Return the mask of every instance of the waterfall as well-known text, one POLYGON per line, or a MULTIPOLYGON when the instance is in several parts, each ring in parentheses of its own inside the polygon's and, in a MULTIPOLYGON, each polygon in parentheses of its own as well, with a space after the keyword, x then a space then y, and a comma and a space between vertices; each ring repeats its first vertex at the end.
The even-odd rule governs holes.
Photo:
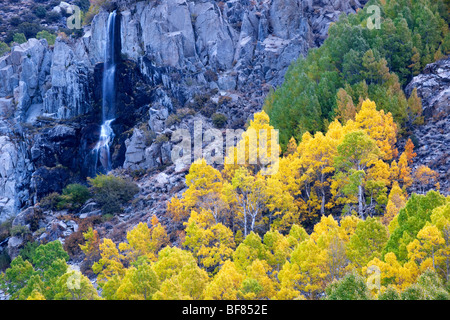
POLYGON ((115 120, 115 91, 116 55, 115 51, 116 25, 116 10, 109 15, 107 26, 106 41, 104 56, 105 57, 102 84, 102 121, 100 137, 94 149, 96 156, 96 164, 95 171, 97 171, 97 164, 100 163, 102 167, 102 171, 108 173, 111 169, 111 164, 110 145, 114 138, 114 133, 110 124, 115 120))

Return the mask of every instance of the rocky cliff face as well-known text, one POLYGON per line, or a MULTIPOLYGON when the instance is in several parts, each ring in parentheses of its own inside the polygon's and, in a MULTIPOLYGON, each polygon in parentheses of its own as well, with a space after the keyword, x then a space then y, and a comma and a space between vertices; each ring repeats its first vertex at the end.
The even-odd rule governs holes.
POLYGON ((410 95, 413 89, 417 88, 418 96, 422 98, 423 112, 425 122, 424 125, 417 127, 413 132, 417 142, 416 149, 417 156, 414 161, 414 166, 427 165, 438 173, 441 191, 446 194, 450 194, 450 186, 449 182, 450 176, 450 90, 450 58, 446 58, 426 66, 422 72, 411 81, 405 89, 406 94, 410 95))
MULTIPOLYGON (((363 5, 366 1, 320 0, 299 0, 217 1, 209 0, 189 1, 183 0, 149 1, 118 0, 113 2, 119 13, 120 25, 120 38, 117 44, 121 53, 121 61, 118 66, 117 87, 118 117, 113 126, 116 137, 112 148, 113 168, 147 171, 169 165, 171 145, 167 140, 177 127, 191 128, 194 120, 203 120, 205 129, 211 126, 212 113, 221 113, 226 116, 225 127, 242 128, 252 113, 260 109, 264 98, 270 87, 280 84, 289 64, 312 47, 320 45, 326 37, 328 25, 342 13, 351 13, 363 5)), ((27 43, 14 47, 11 53, 0 59, 0 223, 23 208, 33 204, 48 193, 61 190, 67 183, 82 180, 93 173, 91 166, 91 151, 98 139, 100 127, 101 83, 108 12, 102 10, 84 31, 84 36, 78 39, 58 38, 54 46, 50 47, 45 40, 30 39, 27 43)), ((152 192, 168 192, 166 183, 144 186, 152 192)), ((170 188, 180 189, 181 176, 176 175, 170 179, 170 188)), ((168 175, 173 174, 173 168, 169 168, 168 175)), ((157 181, 166 181, 159 176, 157 181)))

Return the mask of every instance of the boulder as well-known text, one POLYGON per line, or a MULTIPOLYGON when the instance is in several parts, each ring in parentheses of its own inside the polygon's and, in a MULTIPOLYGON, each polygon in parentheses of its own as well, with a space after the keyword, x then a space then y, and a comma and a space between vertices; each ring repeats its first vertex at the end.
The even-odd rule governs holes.
POLYGON ((130 138, 125 141, 126 148, 125 159, 123 166, 126 169, 134 170, 143 169, 142 166, 145 159, 145 155, 146 143, 143 131, 134 127, 133 134, 130 138))
POLYGON ((22 248, 24 243, 22 237, 16 236, 12 236, 14 237, 10 237, 8 241, 8 245, 7 250, 8 250, 8 254, 11 260, 12 260, 18 256, 22 248))
POLYGON ((35 207, 30 207, 20 212, 14 219, 12 223, 12 226, 29 226, 30 228, 30 225, 36 223, 36 225, 38 221, 36 221, 37 218, 40 214, 41 213, 39 208, 35 207))
POLYGON ((164 130, 165 126, 165 121, 168 117, 169 113, 168 109, 161 105, 155 105, 157 106, 152 106, 149 110, 149 119, 148 123, 151 130, 156 133, 160 133, 164 130))

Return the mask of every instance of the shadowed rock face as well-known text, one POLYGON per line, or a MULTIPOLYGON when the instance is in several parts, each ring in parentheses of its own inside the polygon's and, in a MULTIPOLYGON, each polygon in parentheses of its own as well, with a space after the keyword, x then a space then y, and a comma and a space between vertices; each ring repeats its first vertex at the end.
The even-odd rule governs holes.
POLYGON ((414 166, 425 165, 438 172, 441 191, 446 194, 450 194, 450 186, 449 182, 450 176, 450 90, 450 58, 446 58, 426 66, 422 73, 412 79, 405 89, 407 96, 409 96, 414 88, 417 88, 418 95, 422 100, 423 112, 425 123, 414 130, 413 133, 418 144, 415 150, 417 156, 414 160, 414 166))
MULTIPOLYGON (((337 20, 340 13, 352 13, 367 1, 321 0, 277 0, 241 1, 235 0, 218 2, 211 0, 192 1, 178 0, 153 1, 113 0, 120 23, 119 53, 116 78, 117 118, 112 125, 115 135, 111 151, 112 167, 133 170, 151 170, 170 165, 171 143, 163 139, 154 144, 155 138, 164 134, 170 141, 171 133, 179 127, 191 128, 194 120, 203 120, 203 130, 212 127, 211 116, 214 112, 227 116, 225 128, 242 128, 252 114, 261 109, 265 97, 270 88, 280 84, 290 63, 325 40, 330 22, 337 20), (183 108, 192 110, 196 113, 172 122, 170 117, 183 108)), ((60 190, 67 183, 76 182, 94 174, 89 166, 91 154, 100 133, 101 117, 101 85, 107 24, 109 12, 101 11, 94 19, 81 38, 57 39, 54 46, 50 47, 45 40, 30 39, 27 43, 15 47, 10 54, 0 58, 0 129, 2 170, 0 180, 0 221, 18 213, 19 209, 33 204, 47 193, 60 190), (46 179, 55 179, 55 183, 47 183, 46 179)))

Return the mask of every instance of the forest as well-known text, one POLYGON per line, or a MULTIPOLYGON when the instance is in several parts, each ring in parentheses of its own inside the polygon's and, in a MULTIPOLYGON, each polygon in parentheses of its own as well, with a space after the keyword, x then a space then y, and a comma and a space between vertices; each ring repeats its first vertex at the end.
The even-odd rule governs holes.
MULTIPOLYGON (((437 172, 424 165, 414 166, 416 138, 411 131, 424 123, 421 100, 415 89, 408 98, 404 92, 405 85, 427 65, 450 54, 450 7, 448 1, 415 0, 371 0, 355 14, 343 15, 329 29, 329 36, 321 47, 310 50, 307 56, 292 63, 281 86, 269 93, 262 111, 254 114, 237 145, 229 150, 224 166, 214 166, 199 158, 190 165, 185 181, 187 187, 181 197, 174 196, 167 203, 166 215, 171 224, 170 230, 154 215, 150 223, 141 222, 128 230, 125 242, 115 243, 112 239, 101 238, 95 228, 87 225, 80 243, 75 244, 84 254, 84 270, 70 269, 68 248, 58 240, 42 244, 28 243, 0 277, 1 288, 11 299, 30 300, 241 300, 450 300, 450 197, 447 190, 441 191, 437 172), (381 7, 381 28, 372 30, 366 27, 370 4, 381 7), (272 147, 280 151, 275 162, 251 161, 250 150, 256 150, 259 159, 269 155, 272 147), (274 147, 271 135, 279 129, 279 141, 274 147), (237 161, 239 152, 244 155, 244 164, 237 161)), ((99 198, 109 205, 119 196, 104 189, 99 198)), ((100 190, 108 177, 100 176, 90 181, 93 189, 100 190)), ((122 185, 122 189, 132 192, 130 185, 122 185)), ((76 201, 63 195, 60 200, 76 201)), ((129 201, 133 195, 127 194, 124 201, 129 201)))
POLYGON ((419 105, 405 96, 402 88, 428 64, 445 56, 450 49, 449 16, 448 5, 440 1, 416 0, 371 1, 355 15, 343 16, 329 28, 329 36, 321 47, 310 50, 306 58, 301 58, 292 64, 281 87, 269 94, 264 105, 264 109, 270 117, 272 126, 280 130, 280 142, 284 149, 292 136, 299 141, 305 131, 326 131, 329 122, 338 119, 345 121, 353 116, 365 98, 369 98, 377 103, 378 108, 391 113, 398 126, 400 134, 407 134, 410 127, 422 123, 419 105), (367 29, 367 22, 372 14, 366 11, 370 5, 376 5, 381 11, 380 28, 367 29))

